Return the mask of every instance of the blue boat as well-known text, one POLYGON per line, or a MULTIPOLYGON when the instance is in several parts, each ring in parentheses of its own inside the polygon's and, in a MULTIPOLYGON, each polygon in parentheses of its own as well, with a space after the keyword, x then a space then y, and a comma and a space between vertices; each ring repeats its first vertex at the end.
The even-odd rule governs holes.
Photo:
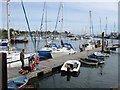
POLYGON ((68 48, 69 49, 73 49, 73 46, 72 45, 68 43, 64 43, 64 47, 68 48))
POLYGON ((6 39, 0 39, 0 46, 8 46, 8 40, 6 39))
POLYGON ((59 48, 55 43, 51 43, 50 46, 51 47, 59 48))
POLYGON ((103 54, 99 52, 96 52, 88 56, 88 58, 93 58, 97 59, 104 60, 104 55, 103 54))
POLYGON ((19 77, 13 80, 8 81, 8 90, 20 90, 24 89, 26 85, 28 82, 28 78, 25 76, 21 76, 23 77, 19 77))
POLYGON ((7 46, 9 44, 6 42, 2 42, 1 41, 0 46, 7 46))
POLYGON ((88 60, 95 60, 99 63, 97 64, 102 64, 106 62, 104 61, 106 60, 102 59, 90 58, 88 56, 88 60))
POLYGON ((40 61, 46 60, 52 58, 51 51, 37 51, 40 58, 40 61))
POLYGON ((66 47, 68 49, 74 49, 72 45, 69 43, 63 43, 62 39, 61 41, 61 45, 62 47, 66 47))

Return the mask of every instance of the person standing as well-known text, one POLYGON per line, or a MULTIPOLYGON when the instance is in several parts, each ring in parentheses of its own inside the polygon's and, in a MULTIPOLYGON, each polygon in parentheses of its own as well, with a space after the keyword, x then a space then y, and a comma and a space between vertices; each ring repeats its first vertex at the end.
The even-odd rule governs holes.
POLYGON ((24 49, 22 49, 22 52, 20 54, 20 60, 22 64, 21 67, 22 69, 24 66, 24 49))
POLYGON ((83 46, 81 45, 79 45, 79 49, 81 53, 83 50, 83 46))

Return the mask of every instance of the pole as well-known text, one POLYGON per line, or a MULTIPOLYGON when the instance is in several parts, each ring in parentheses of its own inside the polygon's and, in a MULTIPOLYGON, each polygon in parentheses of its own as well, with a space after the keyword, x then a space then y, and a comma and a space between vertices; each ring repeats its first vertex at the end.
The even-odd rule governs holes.
POLYGON ((0 90, 2 90, 3 86, 2 88, 2 53, 0 53, 0 70, 1 68, 0 73, 0 90))
MULTIPOLYGON (((34 34, 34 38, 35 46, 36 48, 36 38, 37 30, 34 34)), ((34 49, 37 50, 37 49, 38 48, 34 49)))
POLYGON ((102 32, 102 50, 100 51, 104 52, 104 32, 102 32))
POLYGON ((7 90, 7 60, 6 56, 7 58, 6 53, 0 53, 0 73, 1 71, 0 75, 1 73, 0 78, 0 89, 3 90, 7 90))

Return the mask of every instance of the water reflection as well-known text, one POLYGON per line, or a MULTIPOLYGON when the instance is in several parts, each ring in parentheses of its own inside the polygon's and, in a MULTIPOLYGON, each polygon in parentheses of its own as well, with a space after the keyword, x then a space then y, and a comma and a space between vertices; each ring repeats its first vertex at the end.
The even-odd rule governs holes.
POLYGON ((66 81, 70 81, 71 77, 78 77, 80 75, 80 71, 78 72, 65 72, 61 71, 61 76, 64 76, 62 77, 67 76, 66 79, 66 81))
POLYGON ((82 64, 81 67, 88 68, 98 68, 100 70, 99 74, 102 75, 103 75, 103 69, 105 65, 105 63, 103 64, 96 65, 94 66, 82 64))
POLYGON ((97 68, 101 71, 98 73, 101 75, 103 75, 103 69, 105 65, 105 64, 93 65, 82 64, 81 67, 88 68, 97 68))
POLYGON ((67 81, 70 81, 71 75, 68 74, 67 77, 67 81))
POLYGON ((68 74, 66 73, 61 73, 59 68, 58 72, 52 73, 49 77, 45 77, 41 79, 40 78, 35 81, 32 82, 32 81, 29 83, 33 85, 35 82, 36 86, 36 87, 43 88, 76 88, 74 87, 81 88, 108 88, 113 86, 118 83, 118 54, 112 54, 111 52, 111 56, 109 58, 105 58, 105 63, 103 64, 101 64, 94 66, 89 65, 81 64, 80 70, 80 74, 77 74, 77 75, 73 73, 68 74))
POLYGON ((24 50, 27 51, 27 43, 24 43, 24 50))
POLYGON ((100 69, 100 75, 103 75, 103 69, 105 65, 106 64, 101 64, 99 65, 100 69))
POLYGON ((105 64, 92 65, 82 64, 81 63, 81 67, 88 68, 97 68, 102 67, 102 69, 105 64))

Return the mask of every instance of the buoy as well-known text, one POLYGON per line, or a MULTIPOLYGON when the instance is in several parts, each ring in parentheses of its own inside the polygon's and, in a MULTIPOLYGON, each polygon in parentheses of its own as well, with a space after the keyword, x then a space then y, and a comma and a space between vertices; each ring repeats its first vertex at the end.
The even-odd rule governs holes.
POLYGON ((11 51, 14 49, 10 48, 10 52, 11 51))

